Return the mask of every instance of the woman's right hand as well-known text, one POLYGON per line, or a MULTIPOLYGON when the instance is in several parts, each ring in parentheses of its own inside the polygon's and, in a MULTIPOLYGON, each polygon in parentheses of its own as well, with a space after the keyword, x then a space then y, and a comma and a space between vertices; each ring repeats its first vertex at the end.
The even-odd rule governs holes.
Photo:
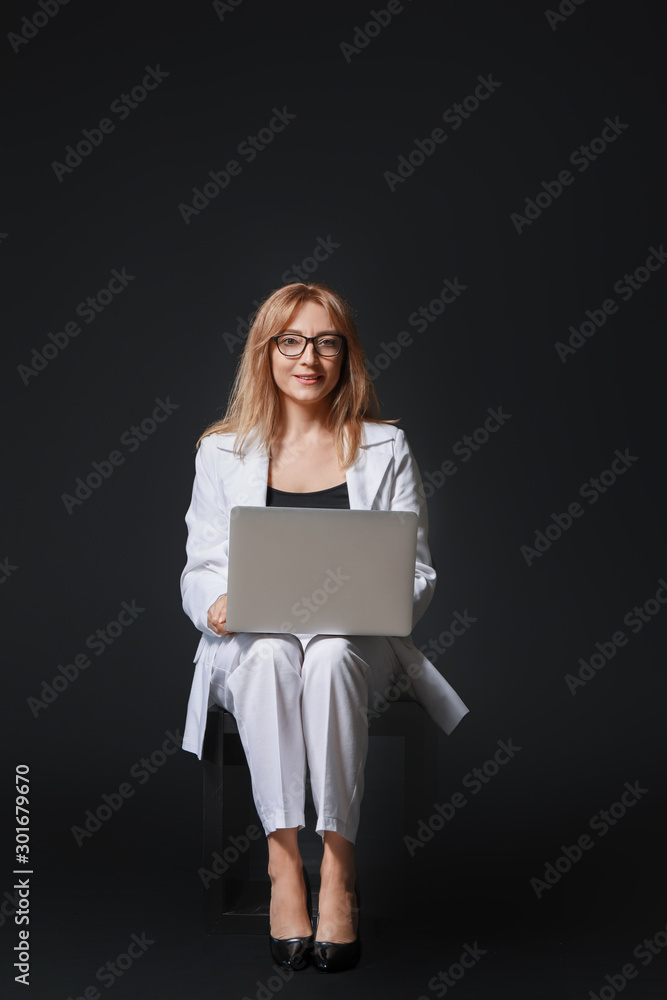
POLYGON ((218 635, 232 635, 236 633, 226 631, 225 626, 227 615, 227 595, 225 594, 220 596, 208 610, 207 621, 209 628, 218 635))

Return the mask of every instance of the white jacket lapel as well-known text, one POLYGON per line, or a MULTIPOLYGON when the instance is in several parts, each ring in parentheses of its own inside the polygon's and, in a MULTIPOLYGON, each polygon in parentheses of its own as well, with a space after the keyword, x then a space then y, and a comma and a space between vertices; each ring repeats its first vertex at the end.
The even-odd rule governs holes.
POLYGON ((381 424, 364 423, 364 441, 359 450, 359 454, 356 461, 347 471, 346 475, 351 509, 373 509, 378 497, 393 455, 392 438, 381 424))
MULTIPOLYGON (((233 454, 234 434, 219 435, 217 445, 222 455, 222 488, 228 504, 228 509, 236 505, 249 506, 265 506, 269 463, 269 458, 265 448, 252 445, 244 451, 242 460, 233 454)), ((346 472, 351 509, 372 509, 377 500, 393 455, 393 436, 387 433, 384 425, 365 422, 363 441, 356 461, 346 472)))
POLYGON ((269 459, 268 454, 264 448, 253 445, 243 452, 243 458, 233 455, 234 434, 221 435, 217 445, 221 452, 222 484, 222 491, 225 496, 229 510, 234 506, 265 506, 268 479, 269 459))

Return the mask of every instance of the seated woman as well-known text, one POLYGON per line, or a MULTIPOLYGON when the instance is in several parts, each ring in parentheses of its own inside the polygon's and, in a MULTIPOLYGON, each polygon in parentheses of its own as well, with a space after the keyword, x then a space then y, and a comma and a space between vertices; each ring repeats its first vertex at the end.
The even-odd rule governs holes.
POLYGON ((413 510, 419 514, 414 589, 413 624, 424 615, 436 583, 427 541, 427 512, 420 476, 403 431, 378 417, 378 404, 349 305, 325 285, 296 283, 273 292, 259 308, 247 339, 225 417, 208 428, 199 439, 192 501, 187 513, 187 561, 181 579, 184 609, 201 632, 182 748, 201 756, 207 708, 216 702, 235 716, 250 770, 254 799, 267 839, 271 887, 270 942, 273 959, 296 969, 312 962, 318 970, 332 973, 355 965, 360 953, 354 848, 359 823, 368 741, 367 705, 403 675, 410 678, 412 694, 445 732, 450 733, 468 710, 447 682, 409 639, 395 637, 236 633, 226 631, 228 524, 233 505, 324 506, 382 510, 413 510), (303 825, 307 765, 323 848, 318 923, 313 935, 306 873, 296 837, 303 825))

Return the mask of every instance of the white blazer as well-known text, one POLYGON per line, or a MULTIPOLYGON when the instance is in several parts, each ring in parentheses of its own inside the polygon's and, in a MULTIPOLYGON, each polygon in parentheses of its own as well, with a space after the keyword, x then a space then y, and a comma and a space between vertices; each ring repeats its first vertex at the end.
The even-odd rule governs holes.
MULTIPOLYGON (((207 626, 207 612, 216 599, 227 592, 228 532, 230 510, 236 505, 266 506, 269 458, 265 449, 254 444, 247 446, 241 458, 233 455, 234 435, 212 433, 202 440, 195 459, 195 477, 191 503, 185 518, 188 531, 186 564, 180 579, 184 610, 202 634, 194 659, 195 670, 188 706, 183 742, 184 749, 195 753, 201 759, 207 711, 211 704, 210 684, 213 662, 218 644, 224 640, 207 626)), ((413 625, 422 617, 432 598, 436 580, 427 540, 428 516, 419 472, 403 430, 393 425, 364 422, 364 434, 356 461, 346 472, 350 504, 353 509, 410 510, 419 515, 414 590, 413 625)), ((407 694, 419 702, 445 733, 449 734, 469 710, 433 664, 416 648, 411 638, 391 637, 390 641, 411 684, 407 694)))

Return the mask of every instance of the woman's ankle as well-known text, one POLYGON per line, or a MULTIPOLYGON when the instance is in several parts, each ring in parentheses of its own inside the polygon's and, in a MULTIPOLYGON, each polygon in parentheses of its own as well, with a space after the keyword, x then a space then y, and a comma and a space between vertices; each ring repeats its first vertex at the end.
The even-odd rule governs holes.
POLYGON ((320 869, 320 881, 321 887, 338 893, 343 892, 351 893, 354 892, 356 881, 356 870, 353 862, 352 865, 346 866, 330 864, 322 865, 320 869))
POLYGON ((284 876, 293 877, 297 872, 301 872, 303 864, 299 849, 296 829, 280 829, 269 835, 267 839, 269 856, 267 869, 270 879, 280 878, 284 876))
POLYGON ((342 836, 332 831, 326 831, 324 838, 324 847, 320 871, 321 881, 332 885, 343 886, 350 892, 354 889, 356 876, 354 844, 342 836))

